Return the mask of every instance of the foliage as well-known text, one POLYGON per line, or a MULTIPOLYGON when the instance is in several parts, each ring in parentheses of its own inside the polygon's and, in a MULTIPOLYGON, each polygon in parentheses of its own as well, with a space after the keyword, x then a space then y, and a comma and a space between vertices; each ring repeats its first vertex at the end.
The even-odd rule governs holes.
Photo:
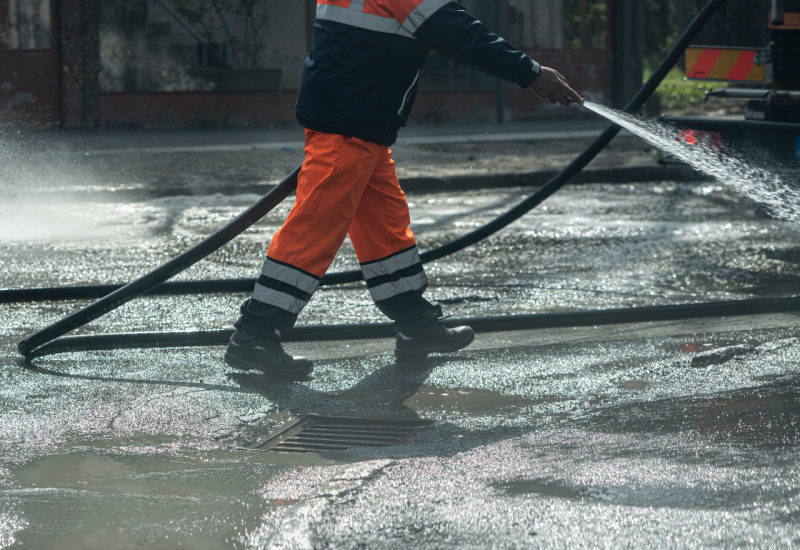
POLYGON ((254 69, 258 67, 259 58, 266 45, 264 32, 269 19, 269 15, 265 0, 169 0, 178 15, 197 30, 207 43, 225 44, 229 60, 234 67, 241 69, 254 69))
POLYGON ((593 48, 602 49, 606 48, 607 32, 608 24, 607 19, 608 15, 607 0, 566 0, 566 32, 565 43, 568 48, 593 48))
MULTIPOLYGON (((690 81, 684 80, 684 72, 677 67, 672 69, 668 75, 658 88, 656 93, 660 96, 662 109, 668 110, 685 107, 702 103, 705 90, 715 83, 710 83, 698 81, 690 81)), ((654 67, 646 68, 644 74, 645 82, 653 74, 654 67)))

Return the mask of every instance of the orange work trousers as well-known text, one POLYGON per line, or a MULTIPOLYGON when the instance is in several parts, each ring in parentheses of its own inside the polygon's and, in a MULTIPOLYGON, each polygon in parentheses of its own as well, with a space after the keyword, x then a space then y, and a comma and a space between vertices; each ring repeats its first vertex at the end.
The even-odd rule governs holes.
POLYGON ((250 331, 261 332, 258 327, 288 331, 310 299, 333 260, 345 238, 349 234, 373 301, 385 314, 396 321, 396 329, 408 331, 431 322, 442 312, 422 297, 427 281, 410 224, 409 208, 397 177, 391 151, 386 147, 351 137, 306 130, 305 160, 299 177, 295 204, 286 222, 272 238, 265 263, 251 299, 243 305, 241 323, 250 331))
POLYGON ((387 147, 349 137, 306 130, 305 162, 299 175, 295 205, 285 223, 274 236, 268 250, 268 257, 294 266, 320 277, 325 274, 348 232, 360 263, 377 260, 416 245, 414 234, 409 227, 410 219, 408 206, 396 174, 391 152, 387 147))

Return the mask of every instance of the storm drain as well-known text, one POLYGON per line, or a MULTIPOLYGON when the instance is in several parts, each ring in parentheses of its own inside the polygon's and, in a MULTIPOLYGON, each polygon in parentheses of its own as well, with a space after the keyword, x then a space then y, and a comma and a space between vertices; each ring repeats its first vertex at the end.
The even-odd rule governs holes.
POLYGON ((400 444, 414 436, 417 431, 432 424, 435 421, 422 419, 402 419, 326 416, 310 414, 280 430, 251 448, 262 451, 305 452, 319 452, 343 450, 355 447, 385 447, 400 444))

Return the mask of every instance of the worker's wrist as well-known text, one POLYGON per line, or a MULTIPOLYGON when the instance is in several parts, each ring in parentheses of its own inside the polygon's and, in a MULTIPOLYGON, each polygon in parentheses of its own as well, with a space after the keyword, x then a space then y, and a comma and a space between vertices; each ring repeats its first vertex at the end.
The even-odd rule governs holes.
POLYGON ((530 63, 526 68, 520 67, 520 74, 517 80, 517 84, 523 88, 527 88, 531 86, 541 73, 541 65, 532 59, 529 59, 530 63))

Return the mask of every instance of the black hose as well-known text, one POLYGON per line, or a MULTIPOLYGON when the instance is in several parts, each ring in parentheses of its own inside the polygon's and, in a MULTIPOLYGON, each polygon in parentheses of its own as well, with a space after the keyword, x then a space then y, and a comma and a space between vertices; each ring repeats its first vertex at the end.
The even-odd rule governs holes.
MULTIPOLYGON (((761 299, 616 309, 563 312, 456 319, 445 319, 447 326, 470 325, 477 333, 504 332, 524 330, 664 321, 729 316, 737 316, 795 311, 800 310, 800 297, 761 299)), ((228 344, 233 329, 212 331, 132 333, 83 336, 62 338, 49 343, 37 349, 28 356, 28 360, 57 353, 119 349, 182 347, 205 347, 228 344)), ((285 342, 358 340, 391 338, 395 335, 392 323, 298 326, 284 336, 285 342)))
POLYGON ((18 352, 24 356, 29 356, 34 349, 77 328, 82 326, 121 306, 131 300, 142 295, 168 279, 188 268, 226 244, 255 223, 285 199, 297 187, 297 178, 301 167, 297 166, 292 173, 251 207, 241 214, 220 230, 189 250, 144 276, 95 302, 22 340, 18 345, 18 352))
MULTIPOLYGON (((18 345, 19 352, 24 356, 29 356, 34 349, 87 323, 147 292, 221 247, 254 223, 280 202, 296 187, 298 168, 276 188, 223 229, 192 249, 138 280, 131 283, 96 302, 24 339, 18 345), (281 198, 275 203, 275 198, 282 194, 281 198)), ((620 126, 612 125, 595 142, 556 177, 526 200, 486 225, 460 238, 422 254, 422 262, 429 262, 452 254, 480 241, 512 223, 534 208, 558 190, 586 166, 620 131, 620 126)), ((637 112, 655 90, 706 23, 727 0, 709 0, 687 28, 650 78, 625 107, 626 112, 637 112)), ((359 270, 326 275, 320 284, 327 285, 355 282, 364 278, 359 270)))
MULTIPOLYGON (((459 251, 489 236, 517 220, 537 206, 567 183, 590 162, 619 132, 620 128, 613 124, 592 145, 557 176, 538 191, 509 211, 486 225, 456 240, 421 254, 422 263, 427 263, 459 251)), ((726 0, 711 0, 693 20, 647 82, 623 110, 627 112, 637 112, 662 81, 701 29, 726 0)), ((123 285, 86 285, 75 287, 57 287, 29 289, 0 290, 0 303, 35 301, 61 299, 94 299, 120 289, 123 285)), ((256 282, 256 278, 243 278, 202 281, 185 281, 162 283, 146 295, 173 295, 199 293, 250 293, 256 282)), ((327 274, 322 281, 321 285, 333 285, 354 282, 364 279, 359 269, 345 272, 327 274)))
MULTIPOLYGON (((99 285, 88 285, 18 289, 8 289, 0 290, 0 304, 5 303, 38 302, 56 300, 84 300, 101 298, 124 287, 122 284, 101 284, 99 285)), ((184 295, 191 294, 230 293, 247 293, 252 292, 256 279, 250 278, 240 278, 236 279, 192 280, 163 283, 144 293, 140 296, 184 295)))

